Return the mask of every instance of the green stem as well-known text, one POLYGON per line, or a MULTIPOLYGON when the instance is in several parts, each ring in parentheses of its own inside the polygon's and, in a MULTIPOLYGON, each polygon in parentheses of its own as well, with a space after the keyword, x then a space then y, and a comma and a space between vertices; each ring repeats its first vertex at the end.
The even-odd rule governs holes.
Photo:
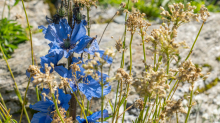
POLYGON ((133 34, 131 34, 130 45, 129 44, 130 56, 130 70, 129 75, 131 75, 132 65, 132 49, 131 45, 133 40, 133 34))
POLYGON ((0 114, 3 120, 4 122, 5 120, 5 119, 2 113, 1 112, 0 110, 0 114))
MULTIPOLYGON (((127 100, 129 89, 129 85, 131 84, 128 84, 126 96, 124 106, 124 112, 126 110, 127 100)), ((123 114, 122 123, 124 122, 125 113, 123 114)))
POLYGON ((205 22, 203 22, 201 27, 200 28, 200 29, 193 44, 190 50, 190 51, 187 56, 185 60, 185 61, 188 60, 188 59, 191 54, 195 44, 199 36, 205 22))
MULTIPOLYGON (((122 45, 123 49, 122 56, 121 64, 121 68, 125 67, 124 66, 124 58, 125 54, 124 56, 125 52, 125 47, 126 39, 127 29, 127 25, 125 24, 124 36, 123 47, 122 45)), ((130 1, 131 0, 128 0, 126 9, 128 9, 130 1)), ((125 20, 126 23, 127 19, 128 14, 126 13, 125 20)))
MULTIPOLYGON (((58 104, 57 106, 57 101, 54 95, 55 94, 52 94, 54 105, 55 103, 55 107, 58 115, 62 122, 63 123, 64 123, 64 121, 59 111, 58 104)), ((52 90, 51 86, 50 89, 52 90)))
MULTIPOLYGON (((88 29, 87 27, 88 35, 89 37, 90 35, 90 21, 89 12, 90 8, 88 6, 87 9, 87 21, 88 29)), ((88 54, 88 59, 90 59, 90 54, 88 54)))
MULTIPOLYGON (((144 65, 146 62, 146 57, 145 50, 145 46, 144 37, 143 30, 142 27, 140 32, 141 32, 142 43, 143 47, 143 51, 144 61, 144 65)), ((145 71, 147 71, 147 66, 145 64, 145 71)))
POLYGON ((33 48, 32 37, 32 33, 29 22, 27 14, 26 9, 24 5, 24 1, 22 0, 22 3, 23 7, 26 17, 27 24, 28 26, 30 39, 31 47, 31 51, 32 61, 32 65, 34 65, 34 61, 33 48))
POLYGON ((158 109, 158 106, 160 104, 160 99, 158 98, 158 94, 156 98, 156 108, 154 114, 152 118, 153 121, 155 121, 156 120, 157 110, 158 109), (158 102, 159 99, 159 102, 158 102), (154 120, 153 120, 154 119, 154 120))
MULTIPOLYGON (((141 110, 138 118, 138 122, 142 122, 141 121, 143 117, 143 114, 144 110, 145 109, 141 110)), ((145 108, 147 100, 147 96, 145 96, 144 101, 144 108, 145 108)))
MULTIPOLYGON (((145 122, 145 120, 148 114, 150 107, 150 105, 148 105, 147 111, 146 111, 143 122, 145 122)), ((151 94, 150 95, 148 99, 148 102, 150 102, 151 94)))
POLYGON ((156 71, 156 54, 157 44, 155 42, 154 46, 155 44, 154 50, 155 48, 154 59, 154 71, 156 71))
POLYGON ((176 115, 177 123, 178 123, 178 112, 176 110, 176 115))
POLYGON ((103 123, 104 119, 103 117, 104 103, 104 96, 103 91, 104 87, 103 78, 103 70, 102 72, 103 68, 103 65, 101 65, 101 89, 102 87, 101 96, 101 122, 103 123))
POLYGON ((21 112, 20 119, 19 123, 21 123, 23 112, 25 106, 26 98, 27 93, 29 86, 32 76, 30 76, 26 89, 24 98, 22 106, 22 111, 21 112))
POLYGON ((2 103, 6 110, 8 110, 5 103, 3 98, 0 92, 0 98, 2 103))
POLYGON ((192 105, 193 91, 194 90, 191 90, 190 99, 189 108, 188 106, 188 111, 185 121, 185 123, 187 123, 190 113, 190 112, 192 105))
POLYGON ((6 4, 6 0, 5 0, 2 13, 2 20, 4 16, 4 14, 6 4))
MULTIPOLYGON (((4 59, 10 72, 12 78, 14 82, 15 88, 14 87, 15 91, 16 95, 17 95, 19 100, 22 105, 23 103, 23 101, 20 93, 16 82, 13 74, 9 65, 6 57, 3 51, 1 44, 0 45, 0 49, 2 53, 4 59)), ((24 110, 28 123, 30 123, 30 120, 25 107, 24 106, 24 110)))
POLYGON ((76 95, 70 86, 68 84, 68 86, 73 93, 74 96, 76 100, 80 106, 83 112, 84 116, 86 120, 86 123, 88 123, 88 121, 85 113, 83 109, 84 109, 80 103, 76 95))
POLYGON ((37 101, 40 101, 39 93, 38 89, 38 85, 36 85, 35 89, 36 91, 37 101))
POLYGON ((90 103, 88 99, 87 104, 87 112, 86 116, 90 115, 89 114, 89 103, 90 103))

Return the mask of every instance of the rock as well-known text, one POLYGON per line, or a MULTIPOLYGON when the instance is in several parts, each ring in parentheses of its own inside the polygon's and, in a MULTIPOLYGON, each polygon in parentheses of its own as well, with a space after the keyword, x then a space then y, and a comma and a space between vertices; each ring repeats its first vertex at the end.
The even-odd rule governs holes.
MULTIPOLYGON (((33 26, 33 30, 35 30, 41 25, 45 25, 47 22, 45 18, 46 18, 46 16, 50 17, 49 6, 46 4, 44 4, 43 0, 33 0, 35 1, 25 2, 24 2, 29 20, 30 25, 33 26)), ((23 18, 18 19, 17 22, 22 25, 22 27, 26 28, 27 26, 26 17, 23 8, 21 0, 17 5, 11 8, 10 13, 10 18, 11 20, 15 20, 16 17, 15 16, 19 15, 23 18)), ((4 17, 8 17, 8 9, 6 5, 4 13, 4 17)), ((0 1, 0 8, 3 8, 4 2, 5 1, 0 1)), ((0 9, 0 13, 2 13, 3 9, 0 9)))
MULTIPOLYGON (((219 43, 220 35, 219 31, 220 21, 220 14, 211 14, 211 16, 205 24, 196 44, 192 54, 190 58, 194 63, 203 66, 208 63, 212 69, 207 69, 207 67, 204 67, 203 72, 210 71, 210 76, 204 83, 209 83, 216 79, 220 77, 220 65, 216 58, 220 56, 220 41, 219 43)), ((8 61, 11 68, 15 76, 15 79, 18 85, 20 92, 22 92, 22 96, 24 96, 24 92, 27 85, 27 78, 25 74, 25 71, 31 63, 30 44, 29 42, 25 42, 27 43, 20 44, 19 47, 8 61)), ((220 84, 218 83, 217 85, 208 90, 207 90, 206 94, 198 94, 196 97, 200 105, 195 105, 203 107, 198 110, 194 106, 192 110, 193 114, 190 118, 190 122, 194 122, 197 117, 199 117, 198 121, 202 121, 202 117, 207 117, 206 112, 208 115, 208 117, 212 117, 214 112, 215 115, 220 110, 215 110, 219 104, 220 97, 218 96, 220 92, 220 84)), ((11 113, 15 113, 21 109, 20 105, 15 104, 19 104, 18 99, 15 94, 12 87, 14 83, 8 70, 4 60, 2 58, 0 61, 0 91, 5 101, 7 106, 12 106, 13 110, 12 109, 11 113)), ((116 41, 123 36, 124 30, 124 26, 116 23, 110 23, 104 35, 100 44, 101 49, 104 49, 114 47, 116 41), (114 39, 111 38, 112 35, 114 39)), ((144 71, 143 65, 143 50, 141 45, 141 37, 136 33, 133 40, 132 44, 133 56, 133 65, 134 77, 140 77, 142 72, 144 71)), ((187 44, 191 47, 202 23, 192 22, 179 27, 178 34, 176 41, 186 40, 187 44)), ((43 33, 33 34, 34 54, 38 65, 40 62, 40 57, 46 55, 49 48, 48 41, 43 38, 43 33)), ((92 24, 91 27, 91 37, 97 37, 98 42, 100 40, 103 31, 107 24, 92 24)), ((178 88, 173 98, 178 99, 184 95, 184 92, 188 93, 189 84, 184 84, 178 88)), ((31 104, 36 103, 35 91, 32 83, 28 91, 28 101, 27 108, 31 104)), ((117 53, 113 62, 112 69, 111 76, 114 75, 116 70, 120 67, 121 61, 121 54, 117 53)), ((127 122, 130 122, 136 118, 137 112, 136 108, 133 108, 126 113, 127 122)), ((135 100, 139 98, 139 97, 131 87, 131 96, 128 97, 128 105, 132 105, 135 100)), ((151 57, 153 56, 152 51, 146 50, 146 56, 148 64, 153 64, 151 57)), ((100 108, 100 100, 94 99, 92 111, 100 108)), ((181 62, 185 59, 189 51, 189 50, 180 50, 181 62)), ((125 54, 125 59, 126 63, 125 68, 129 67, 129 54, 128 49, 125 54)), ((128 48, 130 39, 130 33, 127 31, 126 46, 128 48)), ((203 80, 200 79, 195 85, 195 90, 197 85, 197 87, 203 86, 203 80)), ((114 104, 114 91, 106 98, 111 99, 114 104)), ((147 33, 149 34, 151 30, 155 28, 159 28, 160 25, 152 25, 147 33)), ((116 90, 117 82, 113 82, 109 84, 111 84, 115 92, 116 90)), ((123 105, 120 109, 120 113, 124 112, 123 111, 123 105)), ((108 66, 106 66, 104 71, 107 72, 108 66)), ((100 16, 98 14, 94 14, 94 17, 100 16)), ((187 100, 185 100, 185 104, 188 104, 187 100)), ((93 14, 91 10, 91 18, 93 14)), ((102 14, 100 10, 96 9, 102 14)), ((146 47, 150 45, 147 43, 146 47)), ((110 110, 112 108, 107 108, 110 110)), ((184 119, 180 119, 181 121, 184 119)))

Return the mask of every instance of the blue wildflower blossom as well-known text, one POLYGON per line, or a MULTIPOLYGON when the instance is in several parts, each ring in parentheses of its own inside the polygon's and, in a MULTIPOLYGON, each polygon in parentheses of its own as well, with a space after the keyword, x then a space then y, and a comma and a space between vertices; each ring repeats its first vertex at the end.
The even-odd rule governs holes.
MULTIPOLYGON (((46 100, 43 100, 43 97, 42 100, 34 104, 35 105, 30 105, 30 108, 35 110, 39 111, 38 113, 34 114, 33 119, 32 117, 31 123, 51 123, 53 119, 52 120, 53 114, 52 112, 55 111, 55 105, 53 101, 48 99, 47 97, 46 100)), ((69 104, 68 103, 71 98, 71 95, 63 93, 63 90, 62 89, 58 89, 58 93, 59 95, 58 99, 60 102, 60 104, 58 104, 59 109, 61 107, 65 109, 67 111, 69 107, 69 104)), ((48 95, 50 91, 49 89, 43 89, 42 93, 46 93, 48 95)), ((57 92, 56 90, 55 94, 55 96, 57 92)))
POLYGON ((79 23, 75 23, 73 29, 69 26, 66 19, 61 19, 59 23, 60 24, 53 24, 55 23, 49 24, 48 28, 47 28, 43 26, 39 26, 39 29, 43 29, 43 33, 45 34, 45 38, 51 41, 51 42, 49 45, 51 49, 48 51, 51 52, 55 50, 56 50, 60 51, 64 53, 64 57, 68 58, 73 52, 80 53, 82 53, 83 52, 85 48, 89 48, 87 47, 90 42, 93 46, 93 49, 94 47, 97 51, 99 49, 97 43, 97 41, 94 41, 92 40, 94 39, 86 35, 86 31, 85 27, 87 24, 85 20, 83 20, 79 23), (91 43, 92 42, 93 41, 93 43, 91 43), (61 49, 63 50, 60 50, 61 49))
MULTIPOLYGON (((97 111, 99 112, 96 112, 89 116, 87 116, 87 119, 89 123, 99 123, 101 122, 96 122, 97 120, 101 118, 101 111, 97 111)), ((76 119, 77 119, 79 123, 86 123, 86 120, 82 118, 79 117, 81 116, 77 116, 76 119)), ((108 111, 107 110, 103 110, 103 118, 109 117, 108 116, 108 111)), ((103 123, 107 123, 109 122, 105 122, 103 123)))
MULTIPOLYGON (((101 84, 100 86, 101 78, 101 72, 97 71, 96 73, 98 74, 99 78, 98 80, 95 80, 92 76, 88 75, 86 76, 84 72, 85 70, 82 66, 83 62, 80 64, 78 64, 80 71, 75 71, 77 72, 73 73, 75 75, 72 75, 72 70, 69 70, 63 67, 59 66, 59 73, 62 77, 67 78, 69 78, 73 80, 74 81, 69 82, 71 87, 73 91, 76 91, 78 89, 85 95, 88 100, 91 100, 92 97, 95 97, 100 98, 101 96, 101 84)), ((102 73, 103 75, 103 79, 104 87, 103 94, 106 95, 111 92, 111 86, 106 81, 108 75, 102 73)), ((73 61, 72 64, 79 62, 80 60, 74 57, 72 60, 73 61)))

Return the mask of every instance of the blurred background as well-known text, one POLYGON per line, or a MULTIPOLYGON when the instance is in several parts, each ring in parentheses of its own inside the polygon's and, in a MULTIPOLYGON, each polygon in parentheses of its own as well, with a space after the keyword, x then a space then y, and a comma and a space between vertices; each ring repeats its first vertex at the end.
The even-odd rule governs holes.
MULTIPOLYGON (((190 2, 197 7, 196 12, 198 12, 201 6, 205 5, 211 13, 211 17, 206 22, 193 51, 191 58, 196 65, 202 68, 203 72, 212 72, 206 81, 199 80, 195 86, 194 90, 198 90, 199 94, 195 96, 197 104, 192 111, 189 122, 195 123, 210 122, 220 122, 220 82, 219 84, 220 76, 220 13, 220 0, 195 0, 190 2)), ((9 64, 11 67, 20 91, 23 96, 27 83, 26 70, 31 63, 31 57, 29 37, 26 20, 21 1, 19 0, 0 0, 0 43, 8 59, 9 64)), ((46 55, 49 49, 48 42, 43 36, 42 31, 38 29, 38 26, 43 25, 47 26, 46 16, 51 17, 55 14, 61 0, 24 0, 33 35, 34 55, 36 65, 40 65, 40 57, 46 55)), ((119 9, 120 2, 127 2, 127 0, 99 0, 98 4, 98 8, 92 7, 90 12, 91 22, 91 36, 93 37, 97 36, 98 42, 104 29, 114 15, 119 9)), ((11 108, 10 112, 15 118, 19 118, 21 107, 13 88, 13 81, 4 60, 2 59, 2 55, 0 52, 0 93, 2 94, 7 106, 11 108)), ((151 29, 158 28, 162 22, 160 18, 160 11, 159 7, 162 6, 167 9, 169 4, 181 2, 185 4, 191 0, 137 0, 140 2, 129 5, 129 11, 133 7, 138 8, 141 12, 146 14, 146 19, 152 23, 152 25, 147 33, 150 34, 151 29)), ((100 47, 104 49, 114 47, 116 40, 122 37, 124 31, 125 15, 121 10, 119 14, 113 19, 103 37, 100 47), (114 35, 114 39, 110 38, 114 35)), ((201 25, 201 22, 190 22, 192 23, 186 24, 178 29, 178 35, 175 41, 181 41, 185 40, 189 46, 191 46, 196 36, 201 25)), ((140 47, 141 39, 140 35, 135 35, 133 43, 133 62, 134 66, 133 70, 134 76, 138 76, 144 70, 142 60, 143 60, 142 51, 140 47)), ((188 84, 180 85, 174 96, 174 99, 178 99, 188 94, 188 84)), ((132 108, 126 112, 126 122, 129 123, 138 116, 138 109, 132 108)), ((27 96, 28 100, 27 105, 37 102, 35 96, 35 88, 31 85, 27 96)), ((130 96, 128 100, 128 107, 133 104, 134 100, 138 99, 139 97, 134 88, 131 88, 130 96)), ((112 76, 119 66, 120 66, 121 54, 117 54, 112 67, 112 72, 112 76)), ((146 51, 147 59, 148 64, 152 63, 151 59, 152 55, 152 51, 146 51)), ((179 59, 185 58, 189 50, 179 52, 179 59)), ((97 110, 99 101, 95 99, 91 110, 97 110)), ((129 58, 129 54, 125 54, 127 68, 128 66, 129 58)), ((110 99, 114 99, 114 92, 108 96, 110 99)), ((28 109, 30 116, 34 113, 33 110, 28 109)), ((116 86, 113 82, 113 92, 116 86)), ((82 13, 87 14, 84 9, 82 13)), ((187 99, 185 99, 185 104, 187 104, 187 99)))

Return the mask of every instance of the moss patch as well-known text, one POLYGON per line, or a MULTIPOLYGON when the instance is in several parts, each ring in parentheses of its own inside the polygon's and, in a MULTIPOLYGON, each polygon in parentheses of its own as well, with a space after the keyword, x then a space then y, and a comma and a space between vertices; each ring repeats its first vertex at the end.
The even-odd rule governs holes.
POLYGON ((200 93, 204 93, 206 91, 210 89, 218 84, 219 81, 220 83, 220 80, 217 78, 215 79, 211 82, 210 83, 205 85, 205 87, 201 88, 197 87, 197 91, 200 93))
POLYGON ((220 56, 215 58, 217 59, 216 60, 219 62, 220 62, 220 56))

